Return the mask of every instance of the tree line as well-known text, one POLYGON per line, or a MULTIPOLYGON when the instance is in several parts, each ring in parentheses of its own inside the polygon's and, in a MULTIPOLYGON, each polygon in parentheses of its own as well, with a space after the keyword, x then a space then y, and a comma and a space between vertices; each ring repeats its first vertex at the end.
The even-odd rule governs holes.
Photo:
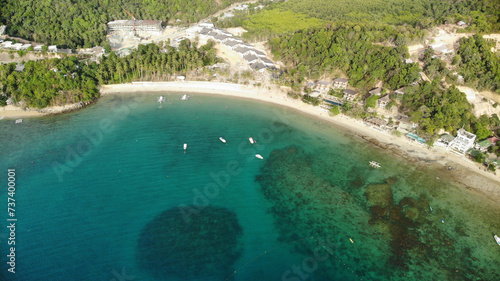
POLYGON ((0 106, 5 106, 7 98, 12 98, 15 103, 24 103, 27 107, 38 108, 93 100, 99 96, 98 84, 107 84, 128 82, 134 80, 154 80, 158 79, 167 80, 174 74, 182 73, 218 62, 212 41, 198 49, 190 43, 187 39, 181 42, 178 49, 168 46, 164 48, 154 44, 141 45, 128 56, 119 58, 114 52, 103 58, 100 64, 79 61, 74 55, 60 59, 48 59, 37 61, 29 61, 24 64, 24 71, 15 71, 16 63, 6 64, 0 64, 0 106))

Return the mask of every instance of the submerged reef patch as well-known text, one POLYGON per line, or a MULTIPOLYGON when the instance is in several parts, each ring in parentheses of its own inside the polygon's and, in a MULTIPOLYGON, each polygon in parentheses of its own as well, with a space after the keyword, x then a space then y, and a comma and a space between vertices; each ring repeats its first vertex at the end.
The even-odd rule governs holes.
POLYGON ((182 214, 193 210, 193 206, 186 206, 167 210, 161 213, 145 226, 137 243, 136 258, 140 266, 157 278, 166 280, 170 277, 177 277, 185 280, 199 278, 217 279, 221 280, 232 272, 234 263, 240 256, 242 252, 240 241, 242 230, 235 213, 225 208, 209 206, 202 208, 196 208, 197 213, 191 213, 189 223, 184 218, 182 214))

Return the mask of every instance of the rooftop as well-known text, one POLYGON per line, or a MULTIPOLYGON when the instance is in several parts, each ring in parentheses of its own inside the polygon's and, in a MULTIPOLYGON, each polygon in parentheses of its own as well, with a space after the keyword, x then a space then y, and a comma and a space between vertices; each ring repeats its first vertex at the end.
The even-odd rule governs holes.
POLYGON ((348 89, 345 89, 344 92, 344 94, 349 95, 356 95, 357 93, 356 91, 348 89))
POLYGON ((381 87, 376 87, 369 91, 370 94, 374 94, 377 95, 381 93, 382 89, 381 87))
POLYGON ((325 85, 330 85, 330 82, 324 81, 317 81, 316 84, 325 85))
POLYGON ((389 95, 386 95, 382 97, 378 100, 381 102, 385 102, 388 103, 390 100, 389 95))
POLYGON ((117 20, 109 22, 108 21, 108 25, 133 25, 135 24, 136 26, 141 25, 161 25, 162 21, 148 20, 117 20))
POLYGON ((487 148, 492 145, 492 144, 489 139, 486 139, 482 140, 476 143, 480 146, 484 148, 487 148))
POLYGON ((343 83, 347 83, 348 81, 348 79, 342 78, 337 78, 332 81, 334 82, 343 83))
POLYGON ((258 58, 257 56, 250 54, 248 55, 246 55, 243 57, 246 61, 251 62, 257 60, 258 58))
POLYGON ((233 50, 235 51, 242 54, 250 50, 252 50, 246 47, 240 46, 238 47, 237 47, 233 50))
POLYGON ((475 139, 476 137, 476 135, 469 132, 463 129, 459 129, 457 133, 457 137, 460 136, 467 137, 465 138, 471 139, 475 139))
POLYGON ((237 45, 241 43, 240 42, 233 40, 228 40, 222 44, 232 47, 237 45))
POLYGON ((443 134, 440 136, 441 138, 446 140, 450 142, 454 140, 454 137, 451 135, 446 133, 444 134, 443 134))

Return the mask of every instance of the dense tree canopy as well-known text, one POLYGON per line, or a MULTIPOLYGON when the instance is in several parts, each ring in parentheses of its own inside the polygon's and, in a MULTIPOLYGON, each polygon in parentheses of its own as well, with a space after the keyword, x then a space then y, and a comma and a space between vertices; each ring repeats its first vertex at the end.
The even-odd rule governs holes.
POLYGON ((408 24, 414 27, 425 28, 446 22, 453 22, 459 20, 464 20, 473 24, 476 29, 483 31, 498 30, 500 26, 498 19, 500 7, 498 1, 494 0, 473 0, 469 1, 455 0, 446 1, 440 0, 373 0, 369 1, 361 0, 291 0, 281 4, 277 7, 289 9, 295 12, 305 13, 310 16, 331 21, 343 20, 357 22, 380 22, 399 25, 402 24, 408 24))
POLYGON ((156 44, 140 45, 128 56, 120 58, 114 52, 104 58, 99 66, 97 74, 97 78, 100 83, 109 84, 125 82, 135 80, 168 80, 173 73, 183 74, 187 71, 216 63, 218 60, 215 54, 215 49, 212 48, 214 43, 210 41, 199 49, 192 45, 190 41, 186 39, 181 42, 178 49, 168 46, 163 50, 156 44))
POLYGON ((407 87, 406 93, 403 99, 403 111, 409 115, 411 120, 419 125, 427 134, 432 135, 442 128, 451 132, 463 126, 469 129, 470 123, 476 119, 472 113, 472 107, 468 102, 465 94, 454 87, 444 90, 440 88, 436 80, 433 83, 425 82, 412 87, 407 87))
POLYGON ((105 39, 107 27, 106 23, 113 20, 124 19, 129 19, 129 15, 122 9, 124 8, 133 14, 136 19, 160 20, 165 21, 180 19, 183 23, 191 23, 207 17, 211 14, 240 0, 225 0, 221 1, 209 0, 162 0, 158 1, 140 0, 119 0, 115 1, 103 0, 3 0, 0 6, 0 23, 7 24, 7 34, 41 42, 74 48, 79 47, 90 47, 101 44, 105 39))
POLYGON ((97 67, 95 63, 89 64, 79 63, 76 57, 72 56, 61 59, 51 59, 39 61, 30 61, 26 62, 24 72, 15 71, 16 63, 0 64, 0 92, 4 93, 6 97, 12 97, 16 102, 24 101, 28 107, 43 108, 50 105, 59 105, 83 101, 89 101, 97 97, 98 92, 95 74, 97 67))
POLYGON ((83 101, 91 101, 99 95, 97 85, 106 83, 110 84, 138 80, 153 80, 157 79, 168 80, 172 74, 181 73, 217 62, 212 41, 198 49, 187 40, 183 40, 178 49, 168 46, 163 50, 155 44, 141 45, 128 56, 121 58, 114 53, 102 59, 101 64, 91 63, 80 63, 75 56, 59 59, 53 59, 37 61, 28 61, 23 72, 15 71, 16 63, 0 64, 0 92, 6 95, 0 95, 0 105, 2 105, 6 97, 12 97, 15 102, 25 102, 28 107, 41 108, 53 105, 58 105, 83 101))
POLYGON ((459 61, 459 73, 463 76, 466 83, 471 86, 480 89, 488 89, 500 93, 500 57, 491 51, 491 49, 494 45, 479 35, 476 35, 468 38, 461 38, 459 42, 460 45, 457 51, 457 61, 459 61))
POLYGON ((373 86, 379 80, 387 82, 388 88, 395 89, 409 84, 419 79, 419 64, 406 64, 401 60, 407 53, 407 49, 380 46, 372 43, 385 37, 386 33, 372 26, 357 25, 353 27, 342 25, 337 27, 331 26, 326 28, 298 31, 293 34, 272 38, 269 42, 273 53, 277 59, 285 62, 288 67, 286 74, 291 84, 299 84, 306 78, 317 77, 323 74, 339 70, 347 74, 350 80, 349 84, 354 87, 367 89, 373 86))

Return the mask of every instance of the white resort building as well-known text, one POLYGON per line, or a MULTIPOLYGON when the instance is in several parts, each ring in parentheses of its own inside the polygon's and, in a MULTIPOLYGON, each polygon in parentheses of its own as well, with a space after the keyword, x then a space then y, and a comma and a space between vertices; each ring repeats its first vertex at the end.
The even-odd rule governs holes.
POLYGON ((110 22, 107 24, 109 33, 116 32, 133 32, 135 25, 135 30, 138 32, 144 32, 156 34, 161 34, 163 29, 162 28, 162 21, 146 20, 116 20, 110 22))
POLYGON ((457 133, 457 137, 450 143, 450 148, 462 154, 464 154, 470 149, 474 146, 474 142, 476 138, 476 135, 469 132, 463 129, 459 129, 457 133))

